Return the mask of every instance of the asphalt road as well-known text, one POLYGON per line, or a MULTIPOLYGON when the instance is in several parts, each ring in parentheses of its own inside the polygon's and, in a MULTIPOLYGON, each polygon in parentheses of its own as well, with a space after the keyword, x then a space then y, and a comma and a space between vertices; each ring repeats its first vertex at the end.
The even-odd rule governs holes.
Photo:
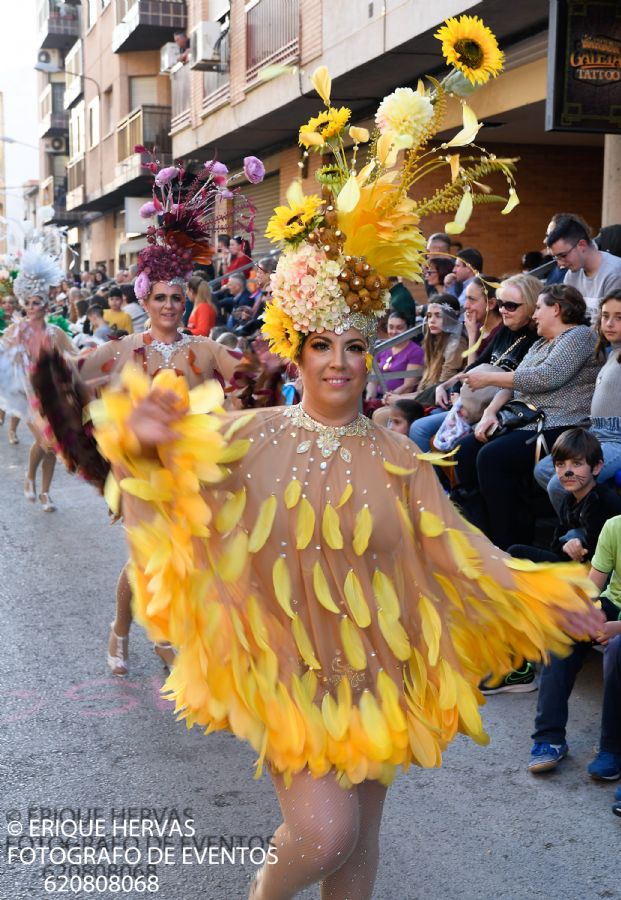
MULTIPOLYGON (((280 821, 268 777, 253 780, 254 753, 227 734, 205 735, 175 722, 169 705, 158 696, 163 673, 144 635, 137 627, 132 634, 130 679, 109 677, 105 664, 106 635, 112 615, 115 580, 125 558, 122 527, 108 525, 104 505, 91 488, 59 470, 53 492, 59 511, 48 515, 22 497, 27 441, 13 448, 6 443, 6 427, 0 431, 0 606, 3 624, 0 649, 0 900, 41 900, 52 895, 118 897, 155 896, 167 900, 243 900, 254 865, 239 847, 261 847, 280 821), (39 837, 47 819, 62 811, 64 835, 39 837), (101 854, 97 870, 85 855, 87 845, 101 854), (72 851, 83 854, 71 869, 62 863, 72 851), (219 845, 237 848, 221 855, 219 845), (71 835, 73 828, 91 834, 71 835)), ((413 770, 399 777, 389 792, 382 833, 382 856, 375 895, 380 900, 521 900, 533 898, 621 898, 621 822, 609 812, 614 788, 592 783, 584 772, 597 740, 602 658, 594 653, 578 683, 571 706, 570 755, 558 772, 538 779, 525 772, 536 694, 496 696, 486 705, 485 722, 493 740, 486 749, 460 738, 450 747, 441 770, 413 770)), ((303 898, 319 897, 317 889, 304 892, 303 898)), ((252 861, 262 861, 259 848, 252 861)))

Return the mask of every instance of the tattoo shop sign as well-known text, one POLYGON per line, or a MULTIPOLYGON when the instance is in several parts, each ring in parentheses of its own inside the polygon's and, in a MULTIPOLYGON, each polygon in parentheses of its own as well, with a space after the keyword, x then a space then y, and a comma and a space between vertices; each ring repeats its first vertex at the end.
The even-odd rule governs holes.
POLYGON ((617 0, 550 0, 548 83, 546 107, 546 130, 611 133, 621 135, 621 2, 617 0))

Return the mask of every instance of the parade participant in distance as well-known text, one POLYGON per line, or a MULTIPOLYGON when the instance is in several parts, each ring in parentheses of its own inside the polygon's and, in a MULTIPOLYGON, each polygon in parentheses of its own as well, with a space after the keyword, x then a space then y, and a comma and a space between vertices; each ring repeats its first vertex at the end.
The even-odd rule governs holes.
MULTIPOLYGON (((421 210, 403 188, 418 170, 416 149, 398 169, 391 148, 404 145, 386 123, 398 122, 417 147, 422 119, 400 114, 415 106, 428 129, 441 86, 424 95, 404 88, 384 100, 378 112, 382 165, 369 165, 361 177, 352 172, 341 149, 350 111, 329 106, 330 80, 324 68, 313 79, 328 109, 300 131, 302 144, 336 149, 335 162, 325 169, 323 197, 290 190, 288 207, 278 207, 267 233, 285 244, 264 316, 264 330, 274 352, 298 365, 304 389, 302 405, 226 415, 217 412, 223 393, 206 384, 192 392, 169 371, 150 384, 133 370, 118 391, 106 391, 95 414, 97 439, 121 487, 130 543, 137 615, 156 640, 169 639, 180 651, 167 686, 183 719, 210 730, 227 729, 250 743, 270 769, 285 820, 273 837, 278 862, 264 867, 250 894, 257 900, 282 900, 320 880, 324 897, 371 898, 378 862, 378 837, 386 788, 402 765, 439 766, 442 751, 459 730, 485 742, 477 707, 479 677, 504 668, 509 660, 569 647, 572 634, 588 634, 601 626, 590 598, 592 585, 576 566, 523 568, 461 519, 444 494, 430 465, 405 437, 378 427, 358 413, 374 332, 389 303, 389 274, 419 275, 426 245, 418 226, 421 210)), ((353 129, 353 140, 364 141, 367 132, 353 129)))

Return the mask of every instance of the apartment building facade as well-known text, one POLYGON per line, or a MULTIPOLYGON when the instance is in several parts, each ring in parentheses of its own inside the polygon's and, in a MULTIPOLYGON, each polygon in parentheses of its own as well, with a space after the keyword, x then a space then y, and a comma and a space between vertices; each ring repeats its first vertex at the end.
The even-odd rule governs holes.
MULTIPOLYGON (((57 0, 39 0, 48 11, 41 47, 46 50, 52 39, 63 56, 62 73, 49 74, 41 92, 52 100, 62 91, 69 151, 65 156, 67 187, 65 215, 80 217, 68 234, 84 265, 106 262, 109 273, 132 262, 145 240, 137 208, 151 194, 142 156, 133 152, 134 145, 156 146, 161 163, 179 159, 192 166, 215 156, 233 168, 249 153, 262 157, 268 173, 263 184, 244 186, 257 208, 256 255, 269 248, 262 233, 271 209, 282 199, 291 181, 301 175, 306 190, 313 189, 313 171, 320 157, 303 158, 297 143, 297 128, 320 108, 309 78, 316 66, 327 65, 333 78, 333 103, 351 107, 355 124, 367 124, 382 97, 399 85, 414 84, 422 73, 442 73, 443 62, 434 32, 443 18, 465 12, 481 15, 497 35, 507 56, 506 72, 472 96, 472 106, 485 124, 480 140, 498 155, 518 157, 518 187, 522 205, 500 221, 496 209, 478 208, 462 241, 482 249, 488 272, 515 271, 524 250, 539 249, 550 213, 564 209, 579 211, 596 228, 602 223, 605 143, 608 167, 619 147, 602 135, 560 134, 543 130, 547 86, 548 8, 543 0, 525 0, 509 6, 502 0, 487 0, 469 5, 462 0, 438 0, 433 5, 406 0, 86 0, 79 6, 57 0), (77 21, 62 47, 59 22, 50 15, 55 5, 76 11, 77 21), (174 29, 186 29, 190 45, 183 57, 173 39, 174 29)), ((448 110, 447 129, 458 126, 461 115, 458 103, 448 110)), ((425 223, 428 230, 442 230, 442 218, 425 223)))

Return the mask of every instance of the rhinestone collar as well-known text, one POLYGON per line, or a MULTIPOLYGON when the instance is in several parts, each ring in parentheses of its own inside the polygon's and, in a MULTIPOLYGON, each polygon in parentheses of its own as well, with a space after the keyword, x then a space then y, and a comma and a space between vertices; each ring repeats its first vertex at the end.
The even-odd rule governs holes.
POLYGON ((172 357, 177 351, 191 341, 192 336, 184 333, 178 332, 180 339, 171 343, 167 343, 153 339, 145 346, 160 353, 164 360, 166 366, 169 364, 172 357))
MULTIPOLYGON (((324 458, 330 458, 338 449, 340 457, 346 462, 351 462, 352 457, 350 451, 341 445, 341 438, 351 436, 366 437, 373 428, 372 421, 360 413, 352 422, 342 426, 327 426, 315 420, 298 404, 284 408, 283 414, 291 419, 293 425, 304 430, 318 433, 315 443, 324 458)), ((312 445, 312 440, 307 440, 300 443, 296 449, 298 454, 306 453, 312 445)))

